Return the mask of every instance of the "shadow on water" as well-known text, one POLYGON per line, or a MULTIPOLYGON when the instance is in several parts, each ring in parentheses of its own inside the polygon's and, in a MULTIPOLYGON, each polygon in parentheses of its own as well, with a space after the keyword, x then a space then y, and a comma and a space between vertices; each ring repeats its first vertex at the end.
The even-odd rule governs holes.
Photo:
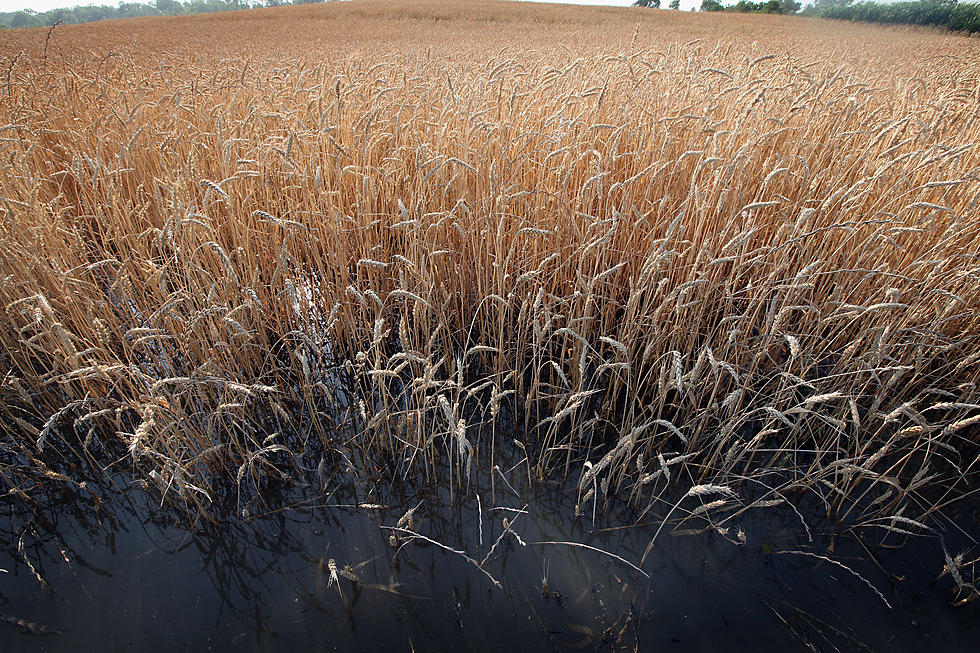
MULTIPOLYGON (((668 650, 698 651, 971 650, 980 633, 977 604, 951 607, 950 576, 937 579, 944 559, 938 539, 919 538, 898 549, 867 547, 855 539, 815 534, 810 544, 795 514, 772 509, 744 517, 729 533, 664 528, 641 573, 635 569, 659 522, 622 528, 637 519, 625 506, 613 505, 601 514, 575 517, 574 491, 561 485, 531 482, 520 465, 455 498, 445 489, 391 491, 388 496, 366 500, 340 488, 320 495, 296 489, 266 501, 266 511, 191 528, 178 522, 145 491, 104 487, 74 494, 58 493, 34 504, 10 494, 3 498, 0 533, 6 545, 0 555, 0 639, 4 651, 75 651, 107 646, 140 650, 435 650, 668 650), (745 532, 744 545, 734 534, 736 528, 745 532)), ((963 542, 944 541, 951 551, 970 542, 964 533, 963 542)))

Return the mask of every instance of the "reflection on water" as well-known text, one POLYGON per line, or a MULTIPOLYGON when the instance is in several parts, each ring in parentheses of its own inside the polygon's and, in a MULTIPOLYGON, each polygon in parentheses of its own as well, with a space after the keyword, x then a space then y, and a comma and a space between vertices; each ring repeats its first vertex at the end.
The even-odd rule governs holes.
POLYGON ((107 645, 140 650, 427 650, 672 650, 697 651, 844 650, 968 650, 980 633, 977 606, 949 607, 950 578, 935 580, 943 564, 938 541, 920 540, 898 550, 873 549, 876 562, 854 540, 824 538, 810 545, 793 517, 771 509, 742 522, 747 544, 738 545, 714 532, 662 534, 641 573, 629 566, 639 561, 658 524, 621 528, 633 518, 624 507, 575 519, 574 498, 564 487, 542 484, 530 487, 519 469, 508 475, 509 487, 472 491, 464 498, 440 491, 395 493, 359 501, 339 490, 319 497, 286 496, 251 510, 252 516, 192 528, 177 523, 142 491, 91 487, 76 495, 55 495, 31 507, 11 494, 4 499, 0 528, 5 545, 0 558, 0 640, 3 650, 88 650, 107 645), (834 558, 875 586, 893 609, 849 571, 795 550, 834 558))

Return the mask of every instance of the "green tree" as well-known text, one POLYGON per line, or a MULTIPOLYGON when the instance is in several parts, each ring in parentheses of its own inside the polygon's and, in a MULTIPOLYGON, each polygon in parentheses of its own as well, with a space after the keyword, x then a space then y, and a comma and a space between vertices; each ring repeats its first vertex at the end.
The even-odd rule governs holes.
POLYGON ((28 27, 32 27, 36 25, 36 21, 33 12, 23 11, 17 11, 11 15, 10 22, 11 27, 15 28, 28 27))
POLYGON ((679 10, 679 8, 680 0, 670 0, 669 8, 675 10, 679 10))
POLYGON ((633 5, 639 7, 656 8, 660 9, 660 0, 636 0, 633 5))

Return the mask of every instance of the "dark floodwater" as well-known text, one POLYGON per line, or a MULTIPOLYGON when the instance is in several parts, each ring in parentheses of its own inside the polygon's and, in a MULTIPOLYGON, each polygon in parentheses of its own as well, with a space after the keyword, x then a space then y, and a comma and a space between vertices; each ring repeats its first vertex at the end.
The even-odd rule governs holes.
MULTIPOLYGON (((873 548, 878 562, 871 561, 854 539, 818 536, 809 544, 794 514, 771 508, 735 523, 728 539, 716 533, 680 534, 664 529, 644 567, 649 579, 609 555, 556 542, 582 542, 638 563, 657 525, 598 531, 631 517, 624 511, 576 519, 568 488, 521 484, 519 469, 509 477, 522 496, 503 488, 451 498, 447 492, 415 497, 360 499, 392 507, 353 507, 337 493, 263 515, 253 506, 253 517, 189 530, 171 523, 145 493, 135 490, 106 492, 101 511, 91 502, 62 497, 26 512, 17 498, 0 499, 0 651, 103 650, 325 651, 592 650, 694 651, 972 651, 980 635, 978 604, 952 607, 949 576, 938 579, 943 553, 938 539, 919 539, 898 550, 873 548), (410 529, 482 563, 501 534, 505 517, 521 540, 506 533, 483 568, 501 587, 460 555, 421 540, 391 546, 389 527, 421 500, 410 529), (890 609, 864 582, 837 566, 787 550, 833 556, 876 586, 894 608, 890 609), (737 526, 746 530, 745 545, 731 543, 737 526), (335 560, 339 583, 331 583, 330 560, 335 560), (51 588, 41 587, 27 561, 51 588)), ((949 536, 946 547, 967 546, 969 538, 949 536)))

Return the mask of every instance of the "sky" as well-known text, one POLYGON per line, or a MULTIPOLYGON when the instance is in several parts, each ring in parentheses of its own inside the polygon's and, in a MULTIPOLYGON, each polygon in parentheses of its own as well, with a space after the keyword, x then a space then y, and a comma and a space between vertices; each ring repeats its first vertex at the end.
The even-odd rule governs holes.
POLYGON ((25 9, 33 9, 39 12, 42 12, 57 8, 66 7, 70 7, 89 4, 117 4, 108 0, 105 2, 78 0, 0 0, 0 12, 10 12, 25 9))
MULTIPOLYGON (((57 8, 85 5, 116 5, 119 0, 0 0, 0 12, 7 12, 25 9, 31 9, 42 12, 57 8)), ((627 6, 632 4, 633 0, 540 0, 538 1, 567 2, 573 4, 627 6)), ((699 5, 701 0, 681 0, 681 9, 690 8, 696 1, 699 5)), ((132 0, 139 2, 149 3, 154 0, 132 0)), ((664 7, 670 0, 662 0, 664 7)))

